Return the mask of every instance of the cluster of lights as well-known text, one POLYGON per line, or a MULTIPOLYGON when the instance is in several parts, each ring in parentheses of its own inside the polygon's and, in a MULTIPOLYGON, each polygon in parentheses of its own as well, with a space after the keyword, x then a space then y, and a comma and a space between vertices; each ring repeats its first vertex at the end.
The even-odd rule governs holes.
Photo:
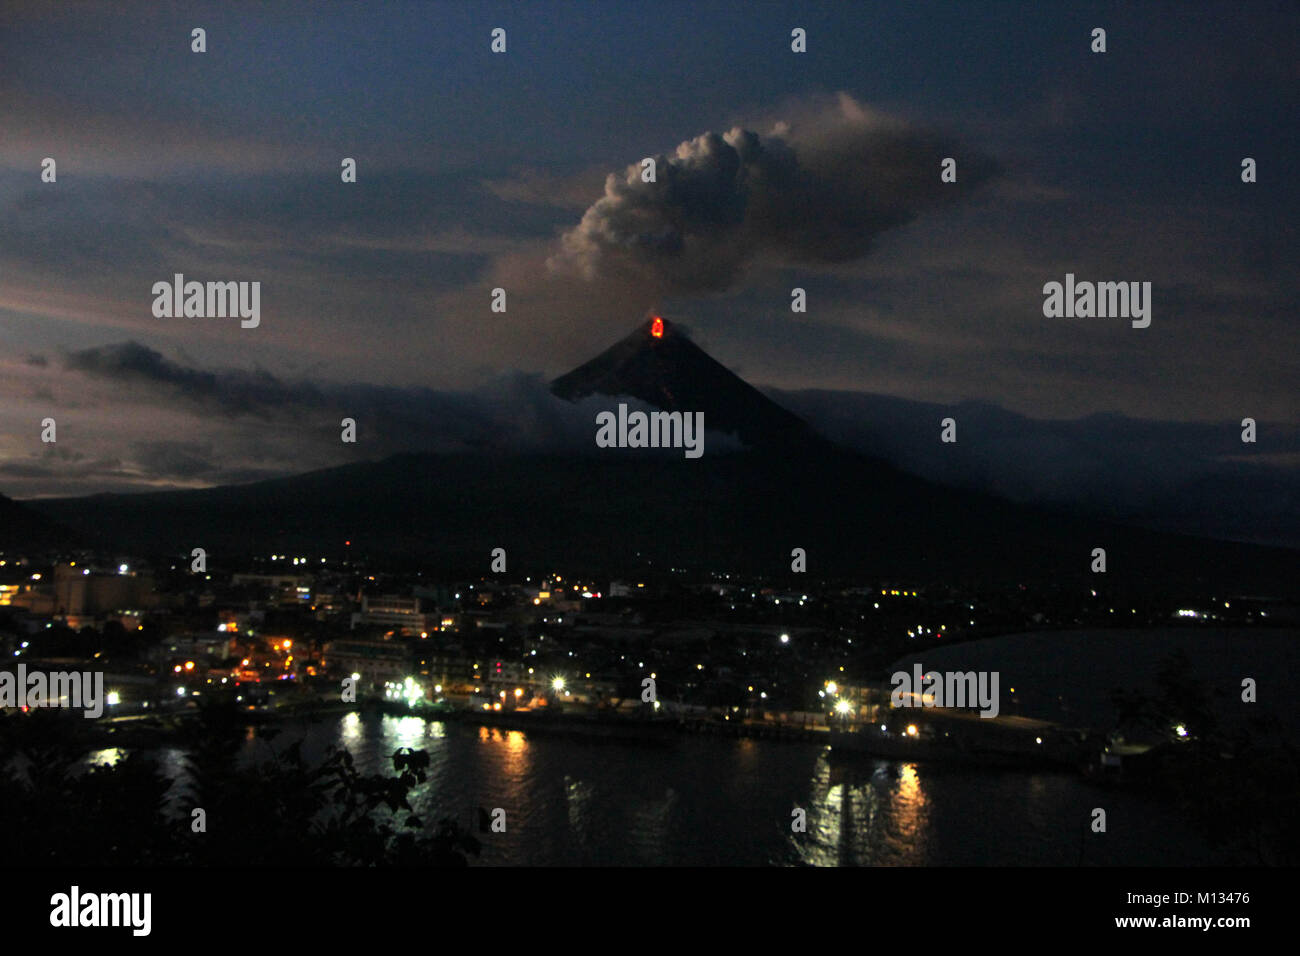
MULTIPOLYGON (((404 700, 409 707, 424 697, 424 689, 420 687, 413 677, 408 676, 401 682, 385 682, 385 697, 390 700, 404 700)), ((354 678, 358 676, 353 674, 354 678)))

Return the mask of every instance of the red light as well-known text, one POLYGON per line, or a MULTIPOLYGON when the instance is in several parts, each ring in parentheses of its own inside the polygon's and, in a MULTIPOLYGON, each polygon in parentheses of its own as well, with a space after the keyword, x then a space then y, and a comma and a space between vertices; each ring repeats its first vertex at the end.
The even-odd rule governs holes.
POLYGON ((663 338, 664 328, 662 318, 656 316, 653 319, 651 326, 651 335, 656 338, 663 338))

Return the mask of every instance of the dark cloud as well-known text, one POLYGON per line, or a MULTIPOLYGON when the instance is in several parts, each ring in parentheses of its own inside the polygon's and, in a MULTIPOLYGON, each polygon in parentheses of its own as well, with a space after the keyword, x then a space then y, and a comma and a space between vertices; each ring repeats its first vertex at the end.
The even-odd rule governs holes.
MULTIPOLYGON (((592 447, 594 410, 556 400, 541 376, 517 373, 500 376, 476 390, 462 392, 380 386, 362 383, 321 383, 285 380, 267 372, 232 369, 207 370, 181 364, 135 341, 70 352, 63 357, 66 369, 103 381, 116 382, 137 388, 143 401, 215 412, 228 419, 255 418, 276 426, 289 421, 318 447, 338 448, 341 418, 355 419, 361 447, 372 456, 405 451, 525 450, 586 449, 592 447)), ((212 452, 205 446, 164 442, 137 446, 137 457, 144 465, 164 467, 168 474, 187 477, 201 473, 212 452)), ((292 470, 290 455, 284 466, 292 470)))
POLYGON ((709 132, 678 146, 674 154, 656 156, 655 182, 643 182, 640 162, 629 167, 623 177, 608 175, 604 197, 588 208, 580 224, 562 237, 563 250, 549 261, 554 270, 575 272, 585 278, 639 276, 652 270, 668 293, 719 291, 733 286, 750 263, 761 258, 778 264, 839 263, 865 256, 881 233, 907 223, 925 210, 956 201, 996 172, 993 162, 937 135, 867 109, 845 93, 832 104, 807 111, 796 121, 778 123, 765 135, 738 126, 723 134, 709 132), (941 182, 941 161, 948 156, 958 160, 957 183, 941 182))
POLYGON ((37 494, 52 494, 66 487, 75 487, 76 483, 118 473, 123 463, 120 458, 111 456, 96 457, 51 444, 26 458, 0 462, 0 475, 10 478, 36 480, 32 486, 37 494), (46 482, 59 482, 58 486, 51 484, 47 487, 46 482))
POLYGON ((186 479, 220 477, 223 470, 219 464, 219 458, 211 443, 201 443, 160 440, 135 442, 132 446, 132 460, 151 474, 186 479))
POLYGON ((287 385, 270 373, 240 370, 206 371, 181 365, 166 358, 161 353, 135 342, 125 342, 66 353, 63 367, 102 379, 159 389, 170 395, 231 416, 246 414, 268 416, 274 409, 286 406, 319 403, 322 397, 311 384, 287 385))

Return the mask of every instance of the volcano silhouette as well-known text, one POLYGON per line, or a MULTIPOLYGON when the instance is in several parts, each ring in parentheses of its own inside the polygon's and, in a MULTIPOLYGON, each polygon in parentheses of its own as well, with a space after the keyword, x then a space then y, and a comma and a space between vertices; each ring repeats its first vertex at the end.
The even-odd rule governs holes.
POLYGON ((655 567, 747 572, 799 586, 804 577, 792 569, 793 548, 807 553, 809 574, 852 581, 905 577, 931 581, 981 583, 1033 582, 1083 595, 1098 585, 1090 569, 1092 548, 1105 546, 1110 564, 1106 584, 1148 595, 1156 585, 1203 594, 1230 587, 1293 588, 1294 552, 1135 529, 1075 514, 1031 508, 981 493, 940 486, 821 437, 814 429, 711 358, 677 325, 651 318, 613 346, 551 383, 557 402, 621 395, 669 412, 703 412, 706 430, 735 434, 746 449, 706 452, 701 459, 630 454, 621 449, 557 447, 543 452, 469 451, 439 454, 414 452, 245 485, 32 501, 31 511, 66 526, 94 547, 168 557, 202 546, 211 554, 316 553, 367 557, 472 577, 482 574, 494 547, 508 549, 512 572, 578 568, 596 575, 644 574, 655 567))
POLYGON ((824 440, 804 421, 765 396, 698 347, 680 327, 654 316, 604 352, 551 383, 551 392, 571 402, 594 395, 635 398, 667 411, 703 412, 706 429, 733 434, 753 449, 773 449, 825 444, 824 440))

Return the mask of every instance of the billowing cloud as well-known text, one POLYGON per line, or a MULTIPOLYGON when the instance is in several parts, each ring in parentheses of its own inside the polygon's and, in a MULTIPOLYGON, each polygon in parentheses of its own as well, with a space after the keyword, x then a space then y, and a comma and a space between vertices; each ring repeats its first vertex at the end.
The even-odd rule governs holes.
POLYGON ((554 271, 575 273, 585 278, 656 275, 666 293, 719 291, 733 286, 752 262, 761 259, 784 265, 846 262, 867 254, 881 233, 909 222, 925 210, 955 201, 995 173, 993 162, 935 134, 867 108, 843 92, 833 103, 807 110, 797 120, 776 122, 764 135, 738 126, 724 133, 709 132, 679 145, 673 154, 656 156, 654 182, 645 182, 640 162, 606 178, 605 195, 587 209, 579 225, 562 236, 562 249, 548 263, 554 271), (941 161, 949 156, 958 161, 957 182, 941 182, 941 161))

